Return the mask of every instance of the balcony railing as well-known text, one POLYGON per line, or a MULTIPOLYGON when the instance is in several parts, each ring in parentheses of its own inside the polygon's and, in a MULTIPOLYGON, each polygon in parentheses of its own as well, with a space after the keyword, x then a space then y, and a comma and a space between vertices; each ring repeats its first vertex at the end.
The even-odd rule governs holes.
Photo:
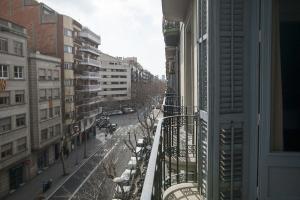
POLYGON ((102 100, 103 102, 103 97, 97 96, 93 96, 95 97, 89 97, 83 98, 76 100, 76 105, 78 106, 89 105, 101 102, 102 100))
POLYGON ((179 22, 170 22, 172 21, 163 20, 163 30, 166 46, 177 46, 178 42, 179 42, 179 38, 180 26, 179 22))
POLYGON ((97 60, 90 58, 85 58, 81 60, 80 63, 82 65, 89 65, 97 67, 101 67, 101 62, 98 60, 97 60))
POLYGON ((78 118, 77 116, 78 121, 80 119, 93 117, 99 114, 100 112, 100 110, 98 109, 93 109, 93 110, 82 112, 78 112, 78 118))
POLYGON ((101 85, 78 85, 77 87, 76 85, 76 90, 79 91, 87 92, 90 91, 100 91, 103 89, 99 86, 101 85))
POLYGON ((95 72, 81 71, 76 71, 76 77, 79 79, 100 79, 101 77, 100 73, 99 72, 95 72))
POLYGON ((101 51, 95 47, 94 47, 90 45, 83 45, 80 49, 80 51, 86 51, 92 53, 96 55, 100 55, 101 53, 101 51))
POLYGON ((194 112, 195 108, 190 107, 190 114, 188 108, 180 107, 180 98, 175 95, 170 95, 165 98, 163 108, 165 117, 159 121, 156 131, 148 166, 147 173, 144 184, 141 199, 145 200, 156 199, 162 199, 164 192, 169 188, 177 184, 184 183, 196 183, 198 175, 197 162, 199 158, 197 138, 197 134, 199 125, 199 118, 196 112, 194 112))
POLYGON ((80 37, 81 37, 91 40, 93 42, 94 42, 99 45, 101 44, 101 37, 93 32, 89 29, 85 27, 84 27, 80 33, 80 37))

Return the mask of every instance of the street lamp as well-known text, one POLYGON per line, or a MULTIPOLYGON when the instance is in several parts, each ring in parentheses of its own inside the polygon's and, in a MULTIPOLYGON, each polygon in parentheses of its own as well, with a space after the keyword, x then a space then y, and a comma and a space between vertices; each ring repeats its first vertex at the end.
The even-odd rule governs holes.
MULTIPOLYGON (((75 138, 74 150, 76 151, 76 155, 75 165, 78 165, 78 155, 77 144, 78 146, 77 141, 77 135, 75 138), (75 149, 76 147, 76 150, 75 149)), ((78 124, 72 124, 74 125, 73 128, 75 134, 76 136, 78 132, 79 134, 79 128, 78 124)))

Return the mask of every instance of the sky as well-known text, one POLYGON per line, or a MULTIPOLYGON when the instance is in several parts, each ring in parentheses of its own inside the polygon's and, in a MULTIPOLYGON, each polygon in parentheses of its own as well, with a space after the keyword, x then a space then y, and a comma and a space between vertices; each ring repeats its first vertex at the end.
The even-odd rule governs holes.
POLYGON ((47 5, 61 14, 68 15, 101 36, 101 44, 99 48, 102 52, 107 53, 113 56, 125 57, 129 57, 133 56, 138 58, 138 62, 146 69, 150 71, 152 74, 160 76, 165 73, 164 48, 164 44, 162 30, 162 17, 161 0, 39 0, 47 5))

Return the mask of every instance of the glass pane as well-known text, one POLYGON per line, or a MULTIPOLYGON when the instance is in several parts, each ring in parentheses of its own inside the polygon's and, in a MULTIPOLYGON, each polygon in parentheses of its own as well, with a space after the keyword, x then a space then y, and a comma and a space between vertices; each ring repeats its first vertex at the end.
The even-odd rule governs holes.
POLYGON ((299 143, 300 139, 300 90, 298 86, 300 85, 299 77, 300 69, 299 65, 300 61, 300 19, 299 15, 300 5, 300 1, 288 0, 273 0, 272 12, 272 42, 271 81, 272 85, 271 90, 272 98, 271 109, 271 151, 300 151, 300 147, 299 143))

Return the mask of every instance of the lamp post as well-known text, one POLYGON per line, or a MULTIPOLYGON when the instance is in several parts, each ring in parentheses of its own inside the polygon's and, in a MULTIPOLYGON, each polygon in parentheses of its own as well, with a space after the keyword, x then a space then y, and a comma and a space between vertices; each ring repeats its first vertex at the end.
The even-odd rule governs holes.
POLYGON ((85 118, 83 122, 84 128, 84 133, 83 131, 84 135, 84 141, 85 139, 84 144, 84 158, 87 158, 87 136, 85 128, 86 128, 85 121, 86 120, 85 118))
MULTIPOLYGON (((75 138, 74 147, 75 152, 76 150, 76 156, 75 165, 78 165, 78 155, 77 144, 78 146, 77 141, 77 136, 75 138)), ((74 125, 73 129, 75 133, 75 136, 76 134, 77 135, 78 132, 79 134, 79 127, 77 123, 75 124, 74 125)))

